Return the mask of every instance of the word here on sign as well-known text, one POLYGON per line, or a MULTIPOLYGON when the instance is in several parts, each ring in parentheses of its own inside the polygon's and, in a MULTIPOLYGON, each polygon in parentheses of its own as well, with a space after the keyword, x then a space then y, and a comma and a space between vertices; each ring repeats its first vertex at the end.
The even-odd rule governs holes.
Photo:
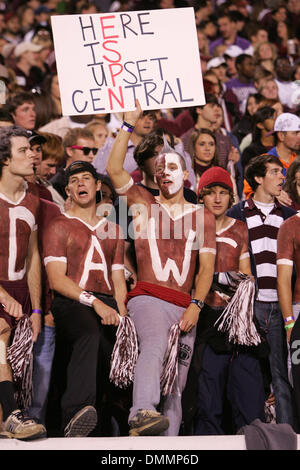
POLYGON ((137 97, 143 109, 154 109, 197 106, 205 103, 200 61, 193 8, 170 9, 104 14, 51 16, 56 60, 63 112, 64 115, 92 114, 122 112, 134 109, 137 97))

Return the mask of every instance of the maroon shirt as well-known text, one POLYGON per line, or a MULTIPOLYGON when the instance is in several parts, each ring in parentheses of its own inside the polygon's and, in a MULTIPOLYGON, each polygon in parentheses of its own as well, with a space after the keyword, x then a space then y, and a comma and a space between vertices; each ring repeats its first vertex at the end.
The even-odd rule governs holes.
MULTIPOLYGON (((215 265, 215 272, 239 271, 239 261, 245 257, 249 257, 248 248, 248 228, 245 222, 233 218, 229 225, 222 230, 216 233, 217 251, 215 265)), ((227 305, 225 300, 216 292, 211 291, 205 300, 208 305, 215 307, 222 307, 227 305)))
POLYGON ((286 265, 292 266, 295 264, 297 275, 294 291, 293 302, 300 302, 300 217, 299 213, 298 213, 284 221, 279 229, 277 241, 277 265, 281 264, 286 265))
POLYGON ((26 278, 26 260, 28 253, 28 248, 30 237, 32 232, 37 229, 37 220, 40 203, 38 190, 35 184, 25 182, 24 193, 17 202, 10 201, 6 196, 0 193, 0 279, 4 281, 12 281, 21 280, 26 278))
POLYGON ((66 263, 67 267, 66 275, 72 279, 75 283, 85 290, 106 294, 113 295, 112 270, 124 269, 124 241, 122 232, 119 226, 103 218, 93 227, 76 217, 69 216, 68 214, 62 214, 53 221, 48 228, 43 237, 43 251, 45 266, 48 262, 55 261, 66 263))
POLYGON ((200 206, 188 203, 183 214, 174 218, 170 214, 168 207, 160 204, 151 193, 140 186, 133 184, 124 193, 127 197, 127 202, 135 217, 133 224, 137 265, 137 280, 159 285, 183 292, 188 293, 192 290, 199 259, 199 253, 208 252, 215 254, 216 250, 215 227, 215 217, 207 210, 200 206))

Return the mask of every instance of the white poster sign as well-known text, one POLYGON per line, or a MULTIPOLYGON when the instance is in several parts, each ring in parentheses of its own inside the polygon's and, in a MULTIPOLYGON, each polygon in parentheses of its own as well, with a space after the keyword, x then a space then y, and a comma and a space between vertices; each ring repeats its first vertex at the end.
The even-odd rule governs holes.
POLYGON ((55 51, 62 106, 64 115, 95 114, 121 112, 134 109, 136 97, 139 99, 142 109, 155 109, 197 106, 205 103, 199 53, 193 7, 117 13, 51 16, 55 51))

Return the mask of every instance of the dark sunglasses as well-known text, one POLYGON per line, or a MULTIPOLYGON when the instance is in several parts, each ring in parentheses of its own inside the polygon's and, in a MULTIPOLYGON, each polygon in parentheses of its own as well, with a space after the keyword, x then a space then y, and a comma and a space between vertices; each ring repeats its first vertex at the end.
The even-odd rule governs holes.
POLYGON ((98 151, 98 148, 93 148, 81 146, 76 145, 72 145, 71 148, 73 149, 77 149, 82 150, 84 155, 86 156, 91 152, 94 154, 92 155, 96 155, 98 151))

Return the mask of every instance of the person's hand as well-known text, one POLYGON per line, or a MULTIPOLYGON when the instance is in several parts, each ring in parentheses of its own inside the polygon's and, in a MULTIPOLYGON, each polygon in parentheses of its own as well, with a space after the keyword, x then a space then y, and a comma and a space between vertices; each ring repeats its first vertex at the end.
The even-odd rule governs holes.
POLYGON ((41 314, 37 313, 32 313, 30 317, 33 334, 33 342, 36 342, 39 334, 41 330, 42 321, 42 317, 41 314))
POLYGON ((21 304, 8 294, 4 294, 6 295, 1 295, 0 302, 3 306, 4 310, 11 316, 17 319, 17 320, 21 318, 23 315, 22 307, 21 304))
POLYGON ((142 110, 138 99, 136 99, 136 107, 135 109, 131 111, 127 111, 124 115, 124 121, 133 126, 135 126, 136 123, 139 118, 142 114, 142 110))
POLYGON ((238 149, 236 147, 232 146, 231 150, 228 155, 228 160, 230 160, 237 164, 238 160, 239 162, 240 156, 238 149))
POLYGON ((64 210, 67 211, 71 208, 72 202, 72 200, 70 196, 68 196, 68 197, 65 201, 64 206, 64 210))
POLYGON ((186 332, 187 332, 191 331, 193 327, 197 324, 199 316, 200 311, 198 306, 197 305, 192 303, 188 307, 183 314, 179 322, 179 324, 181 331, 186 332))
POLYGON ((118 326, 118 325, 120 321, 117 311, 102 302, 98 299, 96 299, 93 303, 93 307, 96 313, 101 317, 102 323, 104 325, 109 325, 118 326))
POLYGON ((287 192, 283 190, 281 190, 281 192, 277 199, 278 200, 280 204, 282 204, 286 206, 291 206, 292 202, 292 201, 287 192))

